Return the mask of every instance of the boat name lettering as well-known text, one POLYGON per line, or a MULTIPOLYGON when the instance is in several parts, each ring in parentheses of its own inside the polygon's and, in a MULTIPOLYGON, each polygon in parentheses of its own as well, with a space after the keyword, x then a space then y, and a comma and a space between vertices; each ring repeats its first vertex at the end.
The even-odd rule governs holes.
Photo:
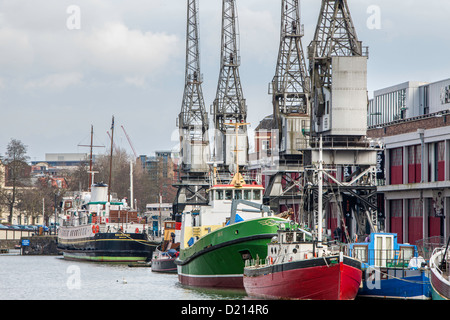
POLYGON ((115 237, 123 238, 127 238, 127 236, 123 234, 119 234, 121 233, 117 234, 116 232, 115 237))

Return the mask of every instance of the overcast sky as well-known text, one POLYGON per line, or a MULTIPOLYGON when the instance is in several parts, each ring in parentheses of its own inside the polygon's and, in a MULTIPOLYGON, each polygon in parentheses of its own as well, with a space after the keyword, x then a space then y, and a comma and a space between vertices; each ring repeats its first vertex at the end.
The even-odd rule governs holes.
MULTIPOLYGON (((113 114, 116 120, 115 143, 132 153, 120 125, 124 125, 138 154, 152 155, 155 150, 171 150, 177 143, 176 119, 180 111, 184 85, 186 6, 186 0, 0 0, 0 154, 4 154, 11 138, 20 139, 27 147, 31 161, 44 159, 46 153, 65 153, 88 152, 87 148, 77 146, 89 143, 90 125, 94 126, 96 144, 108 145, 107 131, 113 114), (79 10, 79 26, 72 10, 74 4, 79 10)), ((450 0, 348 0, 359 39, 370 48, 368 76, 369 97, 375 90, 410 80, 431 82, 450 78, 450 0)), ((271 98, 268 94, 268 84, 274 75, 279 47, 279 39, 281 0, 237 0, 240 30, 241 66, 240 71, 244 93, 248 107, 248 118, 254 129, 262 118, 272 113, 271 98)), ((203 88, 207 112, 215 97, 219 70, 221 15, 221 0, 200 0, 201 67, 204 78, 203 88)), ((320 0, 302 0, 302 22, 305 26, 304 49, 309 45, 314 32, 320 7, 320 0)))

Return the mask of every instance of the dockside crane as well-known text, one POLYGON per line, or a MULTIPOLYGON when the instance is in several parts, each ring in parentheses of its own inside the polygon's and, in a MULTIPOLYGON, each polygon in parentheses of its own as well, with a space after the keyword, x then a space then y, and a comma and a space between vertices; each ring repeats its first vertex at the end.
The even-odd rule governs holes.
POLYGON ((123 125, 121 125, 122 130, 123 130, 125 135, 132 150, 135 157, 136 160, 138 157, 138 155, 131 140, 131 139, 127 133, 123 125))
POLYGON ((304 196, 304 213, 301 220, 317 225, 318 173, 317 164, 319 160, 319 139, 323 136, 324 188, 323 200, 326 212, 325 216, 331 224, 336 224, 353 236, 360 235, 379 230, 376 185, 376 172, 377 154, 380 150, 379 145, 367 138, 367 108, 368 104, 367 85, 367 69, 368 51, 358 39, 346 0, 322 0, 314 38, 308 48, 309 67, 311 80, 311 100, 310 167, 305 171, 304 196))
POLYGON ((362 46, 362 42, 358 40, 355 28, 350 13, 347 0, 322 0, 321 8, 315 32, 314 38, 308 48, 308 57, 310 64, 312 103, 313 133, 328 136, 341 136, 347 138, 354 137, 355 143, 359 137, 365 137, 367 132, 367 70, 368 48, 362 46), (348 92, 344 89, 354 89, 348 92), (347 122, 351 117, 352 123, 347 122))
POLYGON ((247 107, 243 92, 239 71, 240 64, 239 41, 238 18, 236 4, 236 0, 222 0, 222 15, 220 71, 219 76, 216 97, 213 103, 211 111, 213 115, 215 128, 213 155, 212 159, 215 164, 218 164, 219 172, 235 171, 235 158, 237 155, 239 161, 238 165, 244 167, 244 172, 248 162, 248 141, 247 128, 245 125, 239 126, 237 139, 235 139, 235 126, 230 126, 226 124, 246 123, 247 119, 247 107), (237 140, 238 147, 235 145, 237 140))
POLYGON ((309 105, 310 93, 310 80, 306 65, 302 42, 304 34, 304 28, 301 23, 300 0, 281 0, 281 16, 280 43, 275 75, 269 86, 269 92, 272 96, 273 106, 273 116, 278 134, 278 146, 279 160, 277 172, 271 176, 265 192, 265 200, 275 210, 280 210, 282 205, 293 210, 297 215, 300 203, 301 188, 305 150, 309 147, 310 115, 309 105))
POLYGON ((183 211, 186 205, 199 206, 208 204, 206 192, 209 186, 208 177, 209 168, 208 164, 209 156, 209 139, 208 135, 209 121, 205 106, 202 88, 203 76, 200 69, 199 34, 199 21, 198 0, 187 0, 186 56, 185 83, 181 111, 177 119, 177 126, 179 130, 181 162, 179 166, 179 182, 174 186, 178 189, 176 198, 173 205, 174 213, 179 213, 183 211))

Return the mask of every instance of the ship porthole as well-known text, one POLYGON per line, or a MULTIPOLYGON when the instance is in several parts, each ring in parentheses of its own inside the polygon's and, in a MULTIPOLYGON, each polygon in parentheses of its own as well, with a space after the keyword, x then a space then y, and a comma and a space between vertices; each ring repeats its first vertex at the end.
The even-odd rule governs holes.
POLYGON ((237 229, 235 232, 236 236, 239 232, 237 229))
POLYGON ((297 253, 297 249, 294 248, 293 251, 294 255, 295 254, 297 253))

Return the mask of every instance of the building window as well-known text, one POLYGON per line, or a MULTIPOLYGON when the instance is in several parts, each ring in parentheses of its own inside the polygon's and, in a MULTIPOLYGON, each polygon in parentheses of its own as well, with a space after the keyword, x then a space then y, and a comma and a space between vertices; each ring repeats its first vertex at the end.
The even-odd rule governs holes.
POLYGON ((403 204, 403 200, 391 200, 390 203, 391 204, 390 209, 390 214, 392 218, 401 218, 403 214, 403 207, 402 209, 403 204))
POLYGON ((421 181, 421 145, 415 145, 417 146, 412 146, 408 147, 408 183, 420 183, 421 181))
POLYGON ((418 240, 423 239, 423 202, 419 199, 409 199, 408 202, 408 243, 414 244, 418 240))
POLYGON ((437 158, 436 165, 436 175, 437 181, 444 181, 445 179, 445 143, 446 142, 442 141, 435 144, 437 145, 436 150, 436 160, 437 158))
POLYGON ((403 148, 398 148, 390 150, 390 183, 393 184, 403 184, 403 148))

